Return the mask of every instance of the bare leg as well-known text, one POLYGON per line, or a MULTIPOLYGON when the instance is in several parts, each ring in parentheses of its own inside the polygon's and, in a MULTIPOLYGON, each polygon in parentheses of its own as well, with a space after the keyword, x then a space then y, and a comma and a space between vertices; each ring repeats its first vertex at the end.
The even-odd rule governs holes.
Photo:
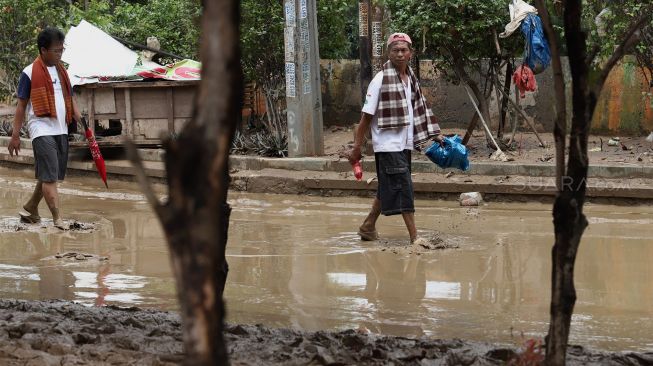
POLYGON ((415 212, 403 212, 402 215, 410 237, 411 243, 415 241, 417 238, 417 232, 415 224, 414 213, 415 212))
POLYGON ((40 202, 43 197, 42 184, 40 181, 37 181, 34 191, 32 195, 28 201, 22 208, 27 212, 20 212, 19 214, 23 220, 28 222, 35 223, 40 221, 40 217, 38 211, 38 206, 40 202))
POLYGON ((43 182, 43 195, 48 206, 52 214, 54 226, 61 229, 65 229, 63 220, 61 219, 59 211, 59 202, 57 187, 57 182, 43 182))
POLYGON ((361 239, 366 240, 374 240, 378 237, 375 226, 377 220, 381 213, 381 204, 379 199, 375 198, 370 212, 359 229, 359 234, 361 235, 361 239))

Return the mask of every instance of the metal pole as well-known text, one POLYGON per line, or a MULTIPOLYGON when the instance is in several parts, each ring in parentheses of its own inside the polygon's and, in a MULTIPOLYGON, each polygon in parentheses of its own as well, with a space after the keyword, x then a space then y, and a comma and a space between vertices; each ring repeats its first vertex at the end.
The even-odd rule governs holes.
POLYGON ((285 50, 286 92, 288 131, 288 152, 290 157, 314 156, 323 155, 323 129, 320 76, 319 67, 319 54, 317 28, 316 0, 284 0, 285 30, 284 34, 285 50))

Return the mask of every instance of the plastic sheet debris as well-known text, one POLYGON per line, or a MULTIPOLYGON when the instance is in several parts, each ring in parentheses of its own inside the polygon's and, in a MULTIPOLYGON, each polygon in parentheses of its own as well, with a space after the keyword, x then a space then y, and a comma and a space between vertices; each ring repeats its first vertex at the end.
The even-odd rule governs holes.
POLYGON ((425 155, 433 162, 441 168, 445 169, 448 168, 456 168, 465 171, 469 169, 468 151, 466 147, 462 144, 462 140, 460 136, 456 135, 452 137, 445 137, 443 141, 443 145, 436 143, 432 144, 425 152, 425 155))

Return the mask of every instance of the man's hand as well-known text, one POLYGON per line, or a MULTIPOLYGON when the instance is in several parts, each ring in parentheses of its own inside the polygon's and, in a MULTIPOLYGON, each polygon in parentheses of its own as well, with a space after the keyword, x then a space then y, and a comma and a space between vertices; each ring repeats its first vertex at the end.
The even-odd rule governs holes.
POLYGON ((19 136, 18 136, 13 135, 13 133, 8 146, 8 150, 10 154, 10 156, 14 156, 14 151, 17 157, 20 150, 20 140, 19 136))
POLYGON ((440 134, 438 134, 432 139, 437 143, 438 143, 442 146, 444 146, 444 135, 440 134))
POLYGON ((15 115, 14 116, 13 129, 11 138, 8 146, 8 150, 11 156, 15 154, 18 155, 20 148, 20 131, 22 127, 23 123, 25 119, 26 108, 28 103, 27 99, 18 98, 15 115))
POLYGON ((354 145, 354 146, 350 152, 348 159, 350 163, 352 165, 362 159, 361 149, 360 146, 358 146, 354 145))

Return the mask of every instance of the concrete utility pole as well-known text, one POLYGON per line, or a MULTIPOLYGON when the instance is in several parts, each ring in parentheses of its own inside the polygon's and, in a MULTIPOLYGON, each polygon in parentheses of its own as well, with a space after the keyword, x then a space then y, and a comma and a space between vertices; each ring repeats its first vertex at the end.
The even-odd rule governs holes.
POLYGON ((372 78, 372 66, 371 62, 372 50, 372 46, 370 36, 371 31, 370 22, 370 18, 371 0, 359 0, 359 55, 361 68, 360 73, 361 105, 364 102, 368 86, 372 78))
POLYGON ((287 107, 288 135, 288 151, 290 157, 315 156, 324 154, 323 140, 323 129, 318 39, 317 28, 316 0, 284 0, 285 24, 284 40, 285 50, 286 95, 287 107))
POLYGON ((383 53, 384 47, 383 24, 383 8, 378 4, 374 6, 374 13, 371 25, 372 35, 372 77, 382 70, 384 60, 383 53))

